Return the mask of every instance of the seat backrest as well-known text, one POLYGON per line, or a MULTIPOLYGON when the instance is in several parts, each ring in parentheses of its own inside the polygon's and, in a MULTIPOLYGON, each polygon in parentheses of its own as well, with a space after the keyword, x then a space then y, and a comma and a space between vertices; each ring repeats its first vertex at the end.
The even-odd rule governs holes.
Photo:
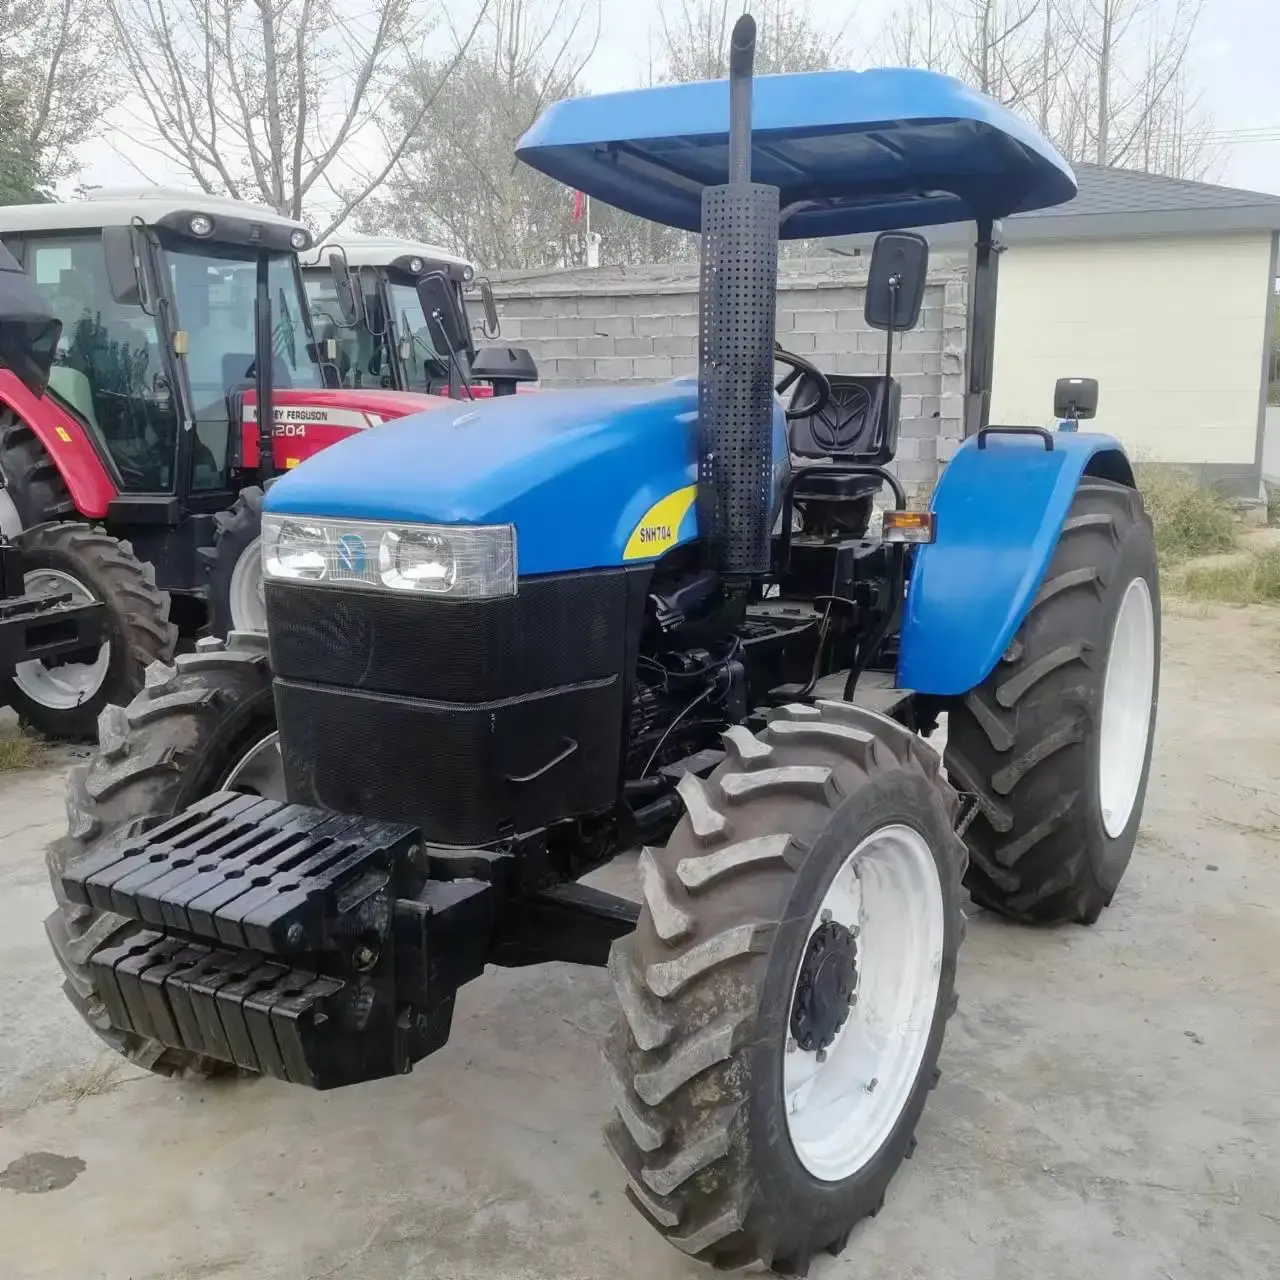
MULTIPOLYGON (((802 458, 820 458, 880 465, 892 459, 896 447, 899 423, 900 387, 894 379, 882 376, 830 375, 831 394, 827 404, 818 412, 789 422, 788 431, 791 453, 802 458)), ((809 378, 802 378, 795 387, 791 401, 793 407, 813 401, 814 388, 809 378)))

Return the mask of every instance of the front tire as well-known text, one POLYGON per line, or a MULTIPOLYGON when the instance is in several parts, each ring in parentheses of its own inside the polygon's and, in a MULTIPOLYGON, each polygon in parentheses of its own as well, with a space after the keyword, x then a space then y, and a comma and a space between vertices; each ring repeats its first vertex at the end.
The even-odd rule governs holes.
POLYGON ((1076 493, 1048 571, 1028 615, 996 669, 949 711, 945 765, 952 784, 976 798, 977 811, 965 834, 971 857, 966 883, 976 903, 1023 922, 1095 922, 1112 899, 1133 853, 1148 780, 1159 686, 1160 608, 1158 569, 1151 522, 1138 492, 1116 483, 1086 477, 1076 493))
POLYGON ((65 975, 63 991, 84 1020, 105 1042, 137 1065, 165 1075, 180 1073, 210 1074, 225 1065, 112 1028, 94 985, 88 959, 97 948, 123 940, 144 927, 135 920, 70 902, 62 892, 61 877, 67 866, 121 835, 145 832, 205 795, 223 787, 283 798, 283 785, 273 791, 271 750, 274 743, 275 717, 265 636, 233 634, 226 642, 205 639, 195 653, 179 655, 172 667, 158 664, 148 669, 146 687, 127 707, 107 706, 100 719, 99 747, 90 764, 75 767, 68 776, 68 834, 48 849, 47 864, 57 905, 45 922, 46 933, 65 975))
POLYGON ((215 540, 212 547, 200 550, 206 564, 210 634, 223 637, 233 631, 266 631, 266 620, 260 550, 264 490, 258 486, 247 486, 239 495, 232 507, 215 515, 215 540))
POLYGON ((758 737, 739 725, 725 734, 730 756, 705 784, 690 775, 680 784, 687 811, 665 849, 645 849, 640 858, 645 897, 636 933, 616 943, 609 960, 621 1011, 604 1053, 618 1111, 605 1136, 627 1173, 631 1198, 662 1234, 682 1251, 719 1267, 739 1267, 760 1260, 775 1270, 802 1273, 817 1251, 839 1252, 856 1222, 879 1211, 892 1175, 914 1146, 914 1131, 935 1078, 945 1025, 955 1005, 954 973, 963 927, 959 881, 964 849, 952 830, 956 796, 939 777, 937 756, 901 726, 847 704, 784 707, 758 737), (908 832, 924 857, 913 859, 919 879, 921 927, 903 934, 873 905, 899 859, 858 863, 856 852, 889 832, 908 832), (816 1096, 829 1063, 834 1123, 850 1140, 824 1151, 820 1114, 805 1129, 802 1112, 816 1096), (821 916, 847 874, 860 885, 863 922, 821 916), (926 986, 910 1001, 896 961, 908 954, 921 963, 926 986), (877 1059, 860 1051, 875 1040, 888 1045, 886 1079, 851 1077, 877 1059), (792 1064, 815 1073, 803 1103, 792 1064), (888 1105, 878 1109, 860 1105, 880 1088, 888 1105), (867 1035, 878 1025, 893 1034, 867 1035))
POLYGON ((106 639, 98 646, 53 662, 34 660, 19 664, 11 675, 0 679, 0 704, 11 703, 21 721, 48 738, 76 741, 93 741, 100 712, 111 703, 125 704, 142 688, 145 670, 151 663, 171 660, 177 640, 177 629, 169 622, 169 595, 156 587, 153 567, 136 559, 129 544, 79 522, 43 524, 22 532, 17 541, 23 553, 27 590, 70 591, 75 604, 97 599, 106 605, 106 639))

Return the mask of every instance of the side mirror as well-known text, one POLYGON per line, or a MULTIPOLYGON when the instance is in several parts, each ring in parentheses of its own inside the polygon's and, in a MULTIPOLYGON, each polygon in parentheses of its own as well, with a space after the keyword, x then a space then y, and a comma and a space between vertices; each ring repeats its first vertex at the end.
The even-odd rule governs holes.
POLYGON ((1061 420, 1087 420, 1095 418, 1098 402, 1099 388, 1096 378, 1059 378, 1055 384, 1054 403, 1054 416, 1061 420))
POLYGON ((104 227, 100 234, 110 292, 115 301, 123 305, 140 305, 142 301, 141 256, 136 250, 134 228, 127 226, 104 227))
POLYGON ((479 283, 479 288, 484 315, 485 336, 490 339, 494 339, 500 335, 500 321, 490 283, 487 279, 482 279, 479 283))
POLYGON ((866 290, 865 321, 870 328, 898 333, 914 328, 919 319, 927 278, 929 250, 925 238, 913 232, 884 232, 877 236, 873 247, 866 290))
POLYGON ((433 272, 419 279, 416 289, 431 339, 436 351, 458 353, 470 350, 470 335, 466 320, 460 309, 457 299, 444 273, 433 272))
POLYGON ((327 264, 334 288, 342 323, 346 327, 354 327, 360 319, 360 306, 350 270, 346 261, 345 255, 337 251, 333 251, 328 255, 327 264))

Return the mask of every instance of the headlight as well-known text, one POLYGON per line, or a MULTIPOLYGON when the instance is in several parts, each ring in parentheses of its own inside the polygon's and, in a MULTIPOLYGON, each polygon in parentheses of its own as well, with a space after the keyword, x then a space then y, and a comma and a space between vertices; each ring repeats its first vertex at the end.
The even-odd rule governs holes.
POLYGON ((300 228, 292 231, 290 235, 290 244, 296 250, 300 251, 308 247, 310 240, 310 236, 308 232, 300 228))
POLYGON ((264 576, 270 580, 425 594, 448 598, 473 599, 515 595, 517 576, 514 526, 387 524, 350 520, 323 520, 266 515, 263 520, 262 551, 264 576))

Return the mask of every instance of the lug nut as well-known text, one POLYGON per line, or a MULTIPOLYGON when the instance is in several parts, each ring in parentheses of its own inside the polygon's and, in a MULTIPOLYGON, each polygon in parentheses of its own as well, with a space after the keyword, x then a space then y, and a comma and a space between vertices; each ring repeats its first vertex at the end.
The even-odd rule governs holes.
POLYGON ((818 1063, 825 1063, 827 1059, 827 1053, 825 1049, 819 1049, 816 1054, 816 1059, 818 1063))
POLYGON ((832 919, 832 911, 829 909, 823 909, 820 913, 820 921, 823 923, 829 923, 832 919))
POLYGON ((869 1094, 874 1092, 878 1085, 878 1078, 873 1077, 865 1088, 866 1092, 869 1094))
POLYGON ((300 922, 295 922, 288 927, 286 938, 287 943, 293 947, 301 947, 305 940, 305 931, 300 922))

